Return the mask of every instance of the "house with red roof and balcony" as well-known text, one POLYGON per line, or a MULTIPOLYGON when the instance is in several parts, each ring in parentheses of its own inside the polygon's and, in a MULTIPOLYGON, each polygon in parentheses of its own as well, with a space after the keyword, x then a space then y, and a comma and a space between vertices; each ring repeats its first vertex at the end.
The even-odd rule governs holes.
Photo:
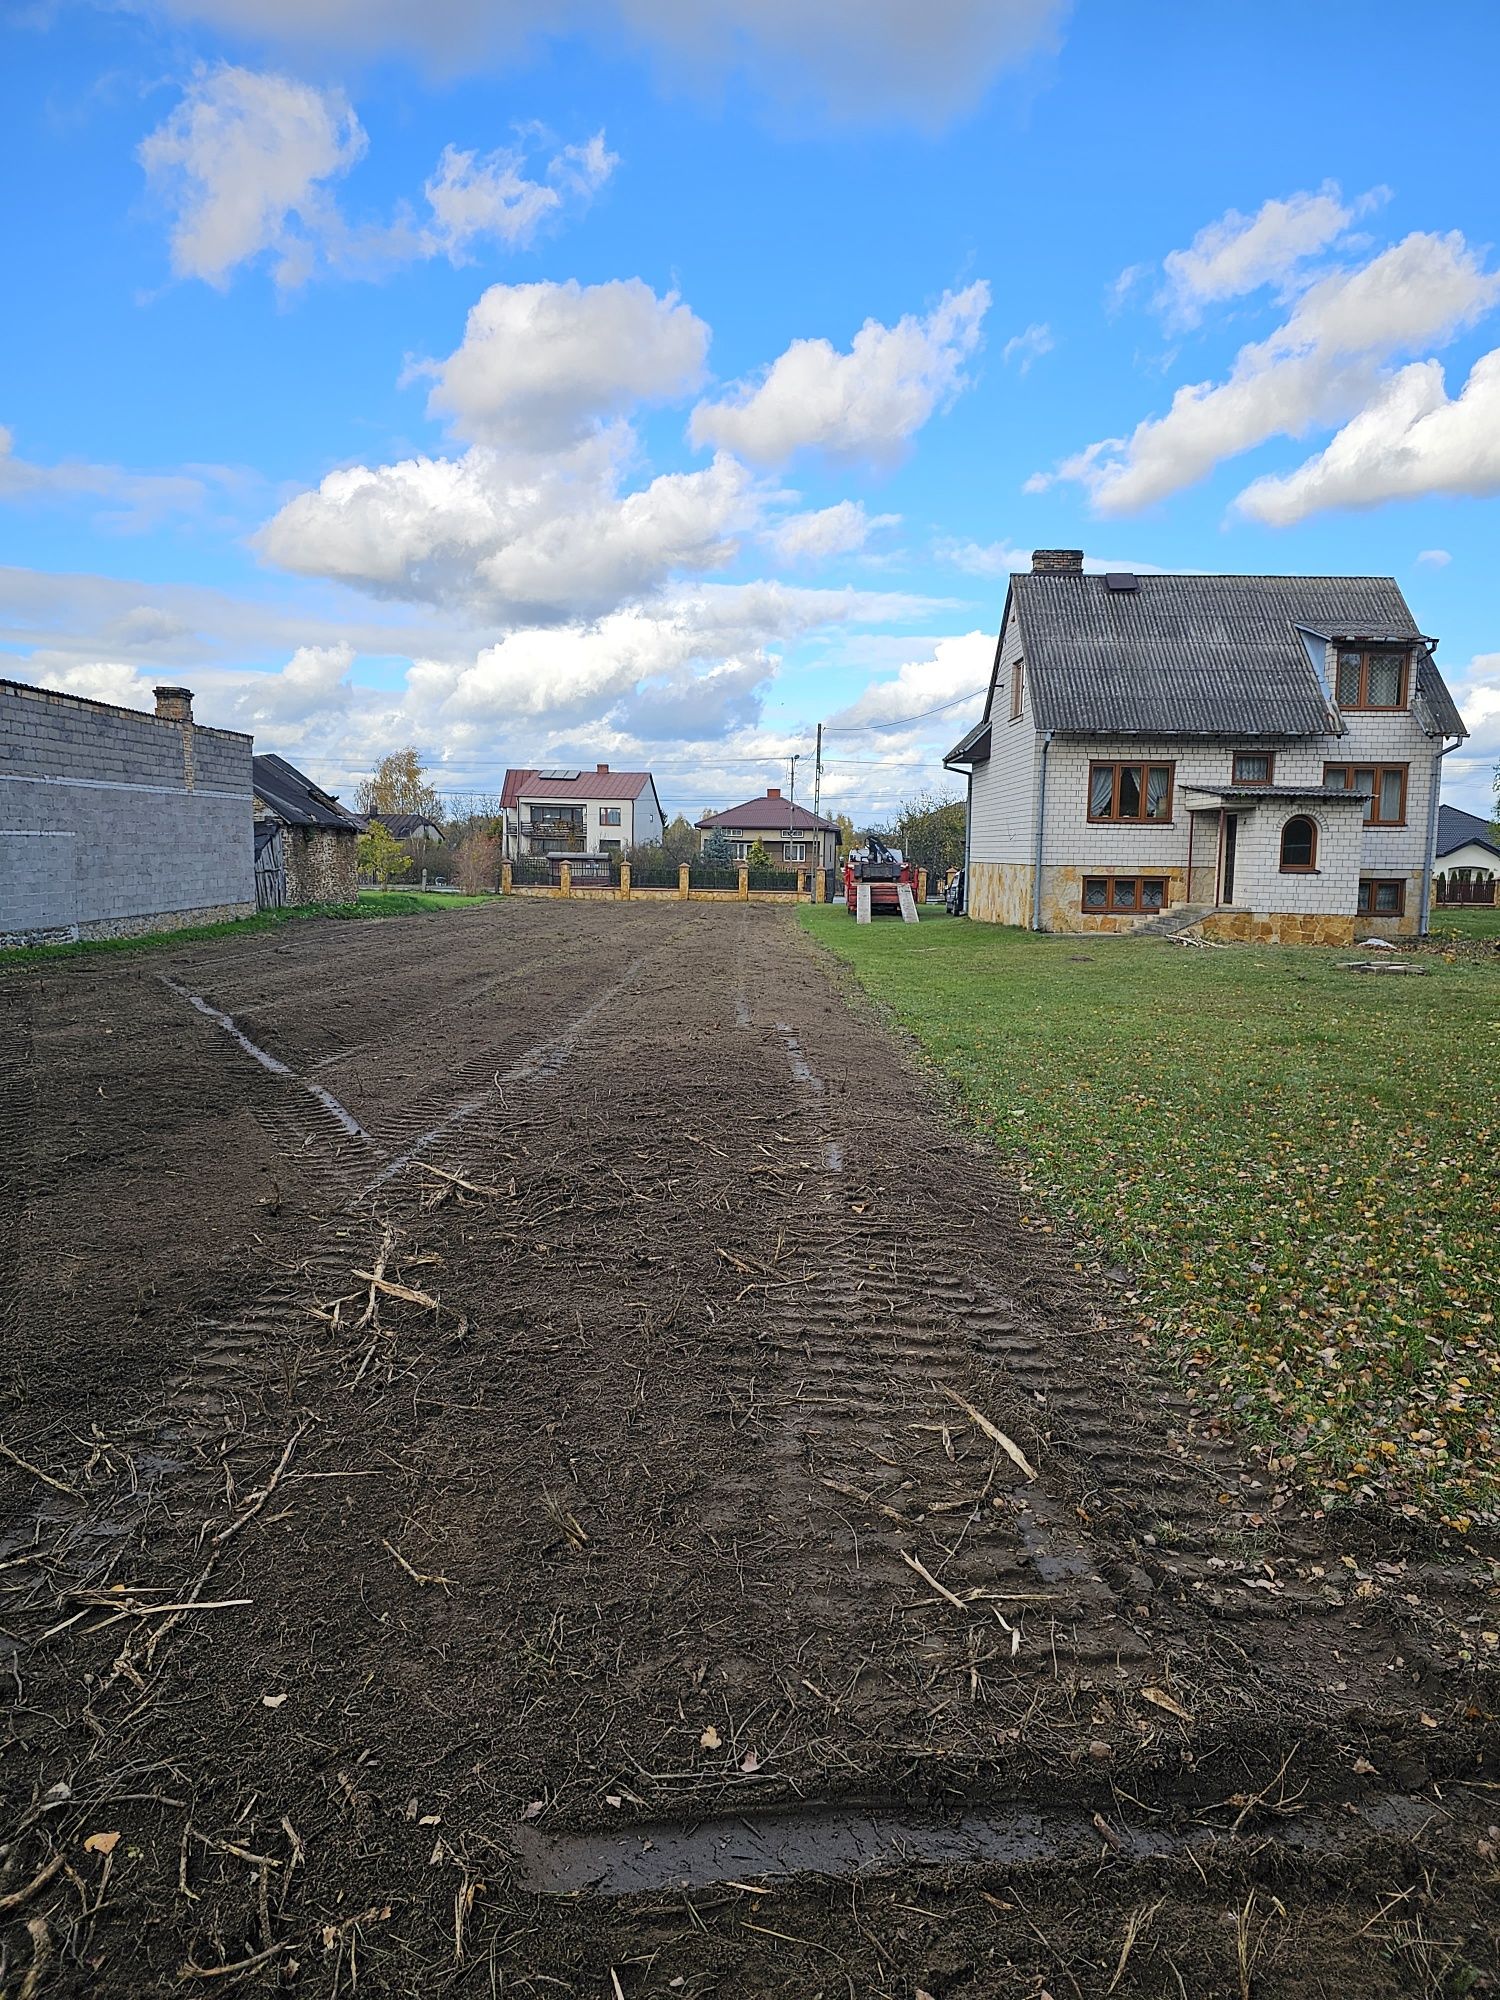
POLYGON ((744 861, 758 840, 775 866, 791 869, 832 870, 837 866, 839 824, 783 797, 779 788, 771 788, 763 795, 721 811, 706 814, 696 823, 701 851, 712 834, 719 833, 726 837, 736 860, 744 861))
POLYGON ((598 763, 591 772, 576 768, 514 769, 506 771, 501 798, 505 853, 508 860, 553 854, 625 854, 635 848, 660 844, 666 824, 651 772, 613 771, 607 763, 598 763))

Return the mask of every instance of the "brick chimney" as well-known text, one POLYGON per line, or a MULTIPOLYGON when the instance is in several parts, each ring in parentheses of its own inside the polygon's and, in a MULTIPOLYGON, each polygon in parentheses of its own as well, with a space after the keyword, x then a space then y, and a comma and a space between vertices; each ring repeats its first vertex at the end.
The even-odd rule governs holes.
POLYGON ((177 686, 159 686, 154 689, 156 718, 176 723, 191 723, 193 719, 192 710, 192 690, 177 686))
POLYGON ((610 768, 607 762, 605 763, 596 763, 596 775, 604 775, 608 774, 610 768))
POLYGON ((1036 549, 1032 555, 1032 573, 1082 573, 1083 563, 1083 551, 1075 549, 1036 549))
POLYGON ((780 799, 782 795, 780 789, 776 787, 769 787, 766 796, 771 799, 780 799))

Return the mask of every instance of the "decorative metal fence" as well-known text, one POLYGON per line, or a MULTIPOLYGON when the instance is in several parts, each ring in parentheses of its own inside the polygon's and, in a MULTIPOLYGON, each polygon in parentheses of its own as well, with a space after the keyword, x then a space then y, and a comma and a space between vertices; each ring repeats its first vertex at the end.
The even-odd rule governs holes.
POLYGON ((632 888, 671 888, 675 890, 679 885, 679 863, 666 859, 651 859, 639 858, 631 862, 631 874, 632 888))
POLYGON ((698 890, 718 890, 737 891, 739 884, 739 870, 737 866, 721 866, 694 860, 690 864, 690 888, 698 890))
POLYGON ((547 886, 552 880, 551 869, 546 855, 517 855, 511 865, 513 886, 547 886))
POLYGON ((748 890, 780 892, 795 895, 798 881, 797 873, 783 868, 750 866, 747 870, 748 890))

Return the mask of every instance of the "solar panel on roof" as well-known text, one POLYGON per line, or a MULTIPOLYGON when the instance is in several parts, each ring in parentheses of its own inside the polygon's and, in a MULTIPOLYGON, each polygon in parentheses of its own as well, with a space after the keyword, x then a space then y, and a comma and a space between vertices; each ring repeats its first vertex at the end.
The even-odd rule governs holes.
POLYGON ((537 773, 538 778, 545 780, 569 781, 579 779, 582 775, 581 769, 553 769, 541 771, 537 773))
POLYGON ((1113 592, 1127 593, 1136 592, 1139 588, 1139 580, 1135 574, 1126 572, 1106 573, 1105 580, 1106 588, 1113 592))

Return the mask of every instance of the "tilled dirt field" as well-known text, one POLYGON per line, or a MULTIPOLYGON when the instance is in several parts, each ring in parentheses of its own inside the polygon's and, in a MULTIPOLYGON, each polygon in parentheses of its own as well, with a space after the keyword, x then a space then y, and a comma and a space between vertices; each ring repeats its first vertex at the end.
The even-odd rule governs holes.
POLYGON ((1171 1379, 941 1109, 894 1041, 841 993, 786 915, 759 907, 513 903, 447 917, 288 927, 279 934, 0 976, 0 1366, 4 1372, 0 1636, 8 1714, 0 1859, 1 1993, 752 1996, 1370 1996, 1481 1991, 1499 1975, 1500 1771, 1482 1634, 1497 1623, 1494 1554, 1369 1520, 1319 1521, 1233 1440, 1196 1434, 1171 1379))

